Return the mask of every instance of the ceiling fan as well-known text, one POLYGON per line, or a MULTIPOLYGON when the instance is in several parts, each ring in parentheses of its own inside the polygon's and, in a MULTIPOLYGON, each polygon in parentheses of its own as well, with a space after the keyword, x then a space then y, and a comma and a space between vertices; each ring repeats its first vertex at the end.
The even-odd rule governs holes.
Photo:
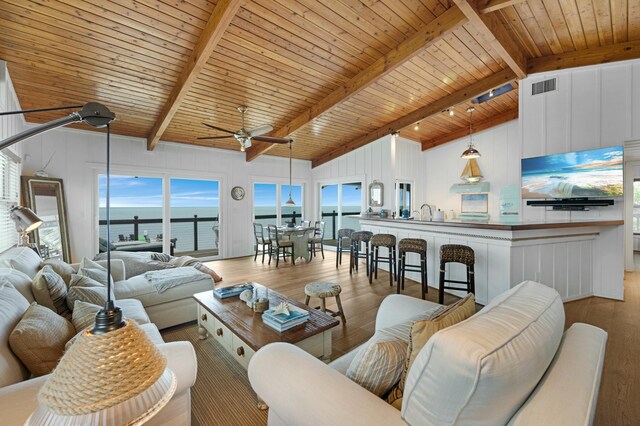
POLYGON ((273 130, 272 125, 262 125, 245 131, 245 113, 248 109, 248 107, 243 105, 237 108, 242 116, 242 128, 236 131, 232 131, 205 123, 202 123, 208 127, 223 132, 231 134, 227 136, 217 136, 199 137, 196 139, 218 139, 235 138, 241 145, 240 151, 244 151, 251 146, 251 141, 253 140, 262 142, 284 144, 289 143, 291 139, 279 138, 276 137, 260 136, 273 130))

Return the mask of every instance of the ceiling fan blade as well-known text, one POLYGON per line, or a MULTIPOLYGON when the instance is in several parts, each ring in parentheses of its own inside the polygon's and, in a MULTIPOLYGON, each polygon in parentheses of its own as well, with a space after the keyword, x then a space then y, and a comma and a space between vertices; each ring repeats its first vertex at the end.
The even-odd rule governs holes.
POLYGON ((272 143, 283 144, 288 144, 290 141, 290 139, 273 137, 261 136, 252 136, 251 139, 256 141, 272 143))
POLYGON ((230 139, 235 137, 233 136, 212 136, 208 137, 199 137, 196 139, 230 139))
POLYGON ((205 123, 201 123, 204 125, 210 128, 228 133, 233 134, 237 133, 233 131, 232 131, 222 128, 205 123))
POLYGON ((274 128, 270 125, 262 125, 260 126, 259 126, 249 130, 248 133, 252 136, 258 136, 271 132, 274 128))

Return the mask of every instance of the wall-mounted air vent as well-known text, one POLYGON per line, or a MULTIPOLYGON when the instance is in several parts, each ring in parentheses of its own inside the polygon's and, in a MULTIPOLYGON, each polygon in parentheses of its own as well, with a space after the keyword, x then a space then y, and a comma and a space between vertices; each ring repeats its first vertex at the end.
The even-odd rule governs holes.
POLYGON ((555 78, 550 79, 538 82, 532 84, 532 95, 536 95, 548 92, 557 90, 557 79, 555 78))

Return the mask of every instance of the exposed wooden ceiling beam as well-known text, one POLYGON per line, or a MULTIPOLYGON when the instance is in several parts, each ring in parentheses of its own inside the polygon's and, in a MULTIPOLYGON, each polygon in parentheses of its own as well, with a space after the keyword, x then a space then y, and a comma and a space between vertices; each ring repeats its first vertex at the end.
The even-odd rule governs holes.
POLYGON ((441 113, 442 111, 455 105, 469 100, 490 90, 512 81, 516 79, 516 76, 511 69, 506 69, 473 84, 422 107, 373 131, 367 133, 342 145, 336 149, 322 155, 312 161, 312 167, 316 167, 350 152, 376 140, 435 114, 441 113))
POLYGON ((522 3, 526 0, 483 0, 485 1, 480 1, 478 9, 482 14, 494 12, 501 9, 518 4, 522 3))
POLYGON ((530 74, 576 67, 607 63, 640 58, 640 40, 629 42, 600 47, 596 47, 577 51, 531 59, 528 61, 527 70, 530 74))
POLYGON ((496 51, 505 62, 513 71, 519 79, 525 78, 527 73, 526 67, 527 61, 522 51, 516 43, 511 37, 499 19, 495 14, 481 14, 476 7, 474 0, 453 0, 454 2, 466 16, 475 29, 479 32, 481 37, 485 39, 492 49, 496 51))
MULTIPOLYGON (((459 8, 454 6, 430 22, 423 28, 366 68, 314 105, 300 114, 290 122, 269 135, 271 136, 285 138, 326 111, 352 97, 418 54, 424 49, 442 37, 464 24, 467 20, 459 8)), ((264 143, 256 143, 246 151, 246 161, 251 161, 272 148, 274 144, 264 143)))
POLYGON ((153 150, 161 138, 188 92, 210 57, 240 6, 242 0, 218 0, 216 5, 191 54, 158 117, 147 139, 147 150, 153 150))
MULTIPOLYGON (((518 118, 518 108, 489 118, 473 124, 473 129, 474 133, 499 125, 518 118)), ((427 150, 434 147, 469 135, 469 129, 465 127, 457 131, 448 134, 439 138, 422 141, 422 151, 427 150)))

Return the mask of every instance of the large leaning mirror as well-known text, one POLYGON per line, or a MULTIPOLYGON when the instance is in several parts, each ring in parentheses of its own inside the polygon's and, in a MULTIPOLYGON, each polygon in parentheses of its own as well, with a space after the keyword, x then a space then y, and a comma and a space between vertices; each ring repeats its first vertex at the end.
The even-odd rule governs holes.
POLYGON ((374 180, 369 186, 369 207, 379 207, 383 206, 383 199, 384 187, 382 183, 374 180))
POLYGON ((34 213, 43 220, 43 225, 33 232, 35 242, 43 258, 59 258, 71 264, 70 245, 66 214, 66 205, 62 180, 60 179, 29 176, 21 176, 21 183, 24 206, 32 209, 34 213))

